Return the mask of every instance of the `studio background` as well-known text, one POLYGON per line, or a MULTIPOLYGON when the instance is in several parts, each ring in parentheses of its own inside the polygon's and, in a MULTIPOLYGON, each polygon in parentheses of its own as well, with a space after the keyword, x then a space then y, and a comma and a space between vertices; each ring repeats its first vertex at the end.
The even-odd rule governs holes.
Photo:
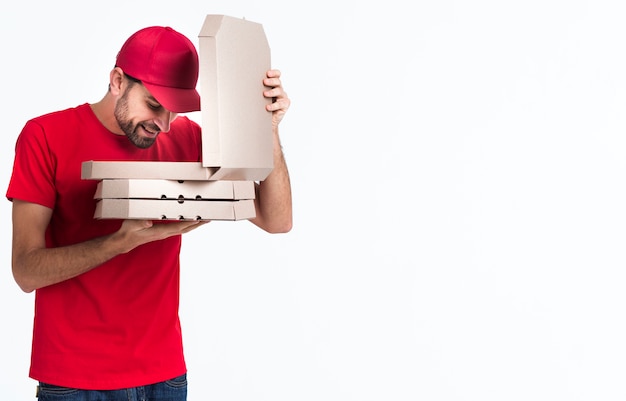
MULTIPOLYGON (((294 229, 286 235, 268 235, 247 222, 213 222, 183 237, 181 315, 190 382, 189 400, 410 401, 488 401, 623 400, 626 396, 625 252, 626 224, 624 177, 626 173, 626 4, 620 1, 584 0, 363 2, 324 0, 306 3, 290 1, 111 1, 105 2, 25 0, 4 8, 0 16, 0 41, 3 120, 0 151, 0 186, 5 193, 11 173, 15 140, 27 118, 102 98, 117 51, 129 34, 147 25, 170 25, 195 41, 206 14, 224 14, 262 23, 272 50, 272 66, 283 71, 283 82, 293 104, 279 128, 293 185, 294 229)), ((0 201, 0 254, 3 260, 0 272, 0 385, 3 401, 34 400, 35 382, 28 378, 34 294, 22 294, 11 276, 11 203, 0 201)))

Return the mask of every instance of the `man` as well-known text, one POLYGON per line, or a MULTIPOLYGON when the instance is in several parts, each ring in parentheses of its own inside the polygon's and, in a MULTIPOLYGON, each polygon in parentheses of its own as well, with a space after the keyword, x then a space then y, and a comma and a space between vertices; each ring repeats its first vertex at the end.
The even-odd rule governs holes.
MULTIPOLYGON (((186 371, 178 313, 180 236, 205 224, 197 221, 156 222, 140 220, 94 220, 96 181, 80 179, 81 163, 88 160, 201 161, 200 126, 180 113, 200 110, 200 100, 195 88, 198 77, 198 54, 190 40, 170 27, 154 27, 140 29, 124 43, 110 73, 108 91, 100 101, 36 117, 26 123, 17 140, 13 172, 6 195, 13 203, 12 269, 16 281, 24 292, 36 291, 30 376, 39 382, 38 393, 40 400, 174 400, 186 400, 186 371)), ((279 70, 269 70, 263 82, 267 89, 262 95, 275 100, 265 108, 271 113, 274 145, 274 169, 266 179, 256 185, 256 216, 251 222, 270 233, 283 233, 291 230, 292 218, 290 181, 279 138, 278 126, 291 103, 282 87, 279 70)))

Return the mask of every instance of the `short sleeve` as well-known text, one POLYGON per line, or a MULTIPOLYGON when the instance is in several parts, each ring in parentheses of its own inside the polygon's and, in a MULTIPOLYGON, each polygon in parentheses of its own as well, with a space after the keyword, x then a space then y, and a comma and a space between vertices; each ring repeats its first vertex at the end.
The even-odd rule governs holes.
POLYGON ((18 199, 43 205, 50 208, 54 208, 56 195, 54 174, 56 162, 52 156, 49 149, 44 128, 36 121, 30 120, 25 125, 16 141, 13 169, 6 196, 9 200, 18 199))

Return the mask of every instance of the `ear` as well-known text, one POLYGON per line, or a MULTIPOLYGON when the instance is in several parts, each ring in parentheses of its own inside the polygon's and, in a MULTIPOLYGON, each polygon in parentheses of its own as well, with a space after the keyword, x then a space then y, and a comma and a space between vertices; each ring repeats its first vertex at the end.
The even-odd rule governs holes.
POLYGON ((124 74, 123 70, 119 67, 115 67, 110 73, 110 81, 109 85, 110 89, 112 95, 117 96, 121 93, 121 88, 124 81, 124 74))

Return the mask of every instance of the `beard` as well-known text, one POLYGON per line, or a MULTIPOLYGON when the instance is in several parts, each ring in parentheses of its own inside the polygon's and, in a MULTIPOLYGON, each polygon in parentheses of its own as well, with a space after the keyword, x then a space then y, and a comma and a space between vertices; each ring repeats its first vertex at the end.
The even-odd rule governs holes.
POLYGON ((129 90, 131 89, 132 85, 127 87, 122 96, 117 103, 114 110, 114 115, 118 124, 129 140, 136 146, 143 149, 147 148, 153 145, 156 139, 157 138, 142 137, 137 133, 138 127, 141 125, 151 131, 156 132, 160 130, 156 125, 145 122, 136 124, 128 117, 129 113, 128 100, 129 90))

